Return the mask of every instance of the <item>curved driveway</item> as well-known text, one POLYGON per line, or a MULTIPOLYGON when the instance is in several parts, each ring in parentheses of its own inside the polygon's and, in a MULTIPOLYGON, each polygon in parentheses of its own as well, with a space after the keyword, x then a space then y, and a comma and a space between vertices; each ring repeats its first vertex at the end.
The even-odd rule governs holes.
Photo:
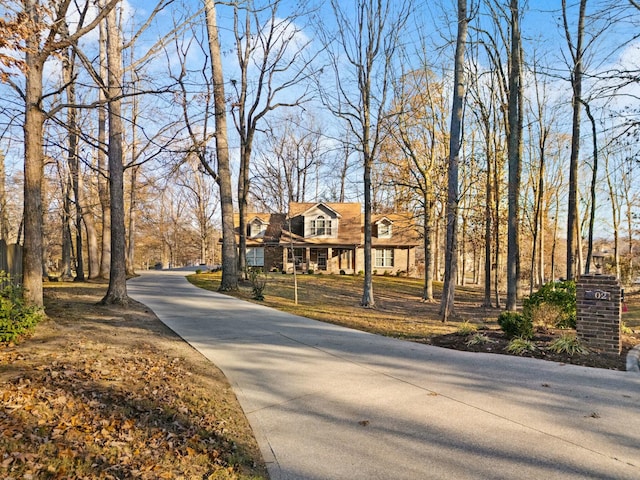
POLYGON ((640 479, 640 374, 602 370, 509 356, 460 352, 377 336, 303 318, 191 286, 182 272, 150 271, 128 282, 129 295, 151 308, 164 323, 221 369, 228 378, 254 430, 272 479, 587 479, 640 479))

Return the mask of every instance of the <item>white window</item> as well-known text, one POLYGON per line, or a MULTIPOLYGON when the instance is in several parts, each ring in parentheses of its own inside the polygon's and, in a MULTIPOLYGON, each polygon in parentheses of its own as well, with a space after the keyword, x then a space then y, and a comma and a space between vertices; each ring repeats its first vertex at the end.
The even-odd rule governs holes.
POLYGON ((375 267, 394 267, 394 249, 375 249, 375 267))
POLYGON ((247 247, 246 256, 247 266, 252 267, 264 267, 264 247, 247 247))
POLYGON ((332 227, 330 219, 325 219, 325 216, 320 215, 311 221, 311 236, 330 236, 332 233, 332 227))
POLYGON ((251 237, 255 237, 259 235, 266 230, 266 225, 258 219, 254 219, 250 224, 250 229, 249 236, 251 237))
POLYGON ((378 224, 378 237, 381 238, 390 238, 392 233, 392 223, 385 220, 384 220, 379 223, 378 224))

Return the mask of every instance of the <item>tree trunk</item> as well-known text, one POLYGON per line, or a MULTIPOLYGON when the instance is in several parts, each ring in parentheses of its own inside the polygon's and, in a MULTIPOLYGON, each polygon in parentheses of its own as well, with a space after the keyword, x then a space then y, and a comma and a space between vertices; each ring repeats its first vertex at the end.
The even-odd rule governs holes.
POLYGON ((511 0, 510 4, 511 16, 511 40, 509 74, 508 120, 508 151, 509 173, 508 198, 508 241, 507 264, 507 287, 506 310, 515 311, 517 307, 516 303, 519 291, 520 255, 519 248, 519 223, 520 209, 519 202, 521 175, 522 136, 522 122, 521 45, 519 19, 519 0, 511 0))
MULTIPOLYGON (((102 218, 101 231, 102 235, 99 277, 103 279, 109 279, 111 260, 111 215, 108 173, 108 166, 105 151, 107 147, 107 111, 104 105, 106 98, 104 90, 100 87, 99 92, 98 123, 98 147, 97 151, 98 163, 98 191, 102 214, 102 218)), ((100 22, 99 59, 100 78, 106 83, 108 74, 106 45, 107 39, 106 22, 100 22)), ((104 0, 100 0, 100 6, 104 6, 104 0)))
MULTIPOLYGON (((135 275, 135 270, 134 264, 135 256, 135 246, 137 199, 136 190, 137 192, 137 180, 138 166, 131 168, 129 209, 128 234, 126 262, 126 267, 127 275, 135 275)), ((135 153, 135 139, 133 148, 135 153)))
POLYGON ((128 298, 126 286, 126 260, 124 188, 123 139, 122 108, 122 82, 123 78, 122 63, 121 36, 116 20, 116 12, 114 8, 107 16, 107 48, 108 78, 108 104, 109 138, 108 150, 109 166, 109 181, 111 212, 111 255, 109 285, 107 292, 101 303, 106 304, 117 304, 124 305, 128 303, 128 298))
POLYGON ((7 208, 6 187, 5 158, 4 153, 0 150, 0 240, 3 240, 9 244, 9 225, 7 208))
MULTIPOLYGON (((24 138, 24 205, 23 218, 24 238, 22 283, 24 290, 24 299, 27 305, 43 307, 43 284, 42 280, 43 258, 43 221, 42 194, 44 171, 43 132, 44 128, 44 113, 41 108, 43 89, 43 72, 44 58, 40 52, 40 31, 33 31, 26 41, 25 63, 26 67, 25 97, 24 138)), ((31 0, 26 0, 24 4, 26 13, 35 26, 39 23, 37 8, 38 2, 31 0)))
POLYGON ((433 274, 434 270, 433 259, 433 202, 430 198, 430 195, 423 195, 424 209, 424 228, 423 232, 424 236, 425 275, 424 284, 423 295, 422 299, 427 302, 433 302, 433 274))
POLYGON ((487 159, 486 157, 487 169, 485 185, 486 190, 485 197, 484 220, 485 224, 484 241, 485 245, 484 268, 484 286, 483 307, 492 307, 491 292, 492 258, 492 215, 491 206, 493 202, 492 195, 492 160, 490 153, 491 151, 490 129, 488 125, 489 119, 486 119, 487 125, 485 128, 487 159))
POLYGON ((89 279, 94 279, 99 277, 100 269, 100 259, 97 232, 93 214, 86 206, 82 206, 82 219, 86 230, 88 267, 88 275, 89 279))
POLYGON ((457 269, 457 227, 458 205, 458 175, 459 155, 462 139, 463 103, 465 94, 464 69, 465 50, 468 24, 466 0, 458 0, 457 16, 458 20, 455 59, 453 100, 450 131, 450 146, 448 170, 448 179, 446 215, 446 234, 445 273, 440 310, 441 320, 445 323, 454 312, 455 282, 455 277, 457 269))
POLYGON ((584 271, 586 274, 590 273, 593 255, 594 230, 595 226, 596 199, 596 194, 598 166, 598 157, 597 134, 595 118, 593 117, 589 103, 583 102, 585 108, 585 112, 590 121, 592 129, 593 157, 592 176, 590 188, 591 200, 588 235, 587 257, 584 271))
POLYGON ((236 257, 237 253, 233 220, 233 203, 226 117, 226 100, 224 90, 224 82, 215 6, 214 0, 204 0, 209 48, 210 46, 212 75, 214 86, 214 97, 216 136, 216 151, 218 163, 218 182, 220 190, 220 200, 222 216, 222 232, 223 236, 222 249, 222 262, 223 270, 221 284, 218 290, 223 291, 237 290, 238 286, 237 266, 236 257))
POLYGON ((562 0, 562 9, 568 45, 572 53, 574 65, 571 80, 573 92, 572 103, 573 112, 572 123, 572 134, 569 173, 569 189, 567 223, 567 268, 566 277, 568 281, 574 279, 576 271, 576 244, 578 233, 578 165, 580 145, 580 127, 583 67, 583 47, 584 23, 587 0, 580 0, 580 5, 578 23, 577 42, 574 48, 569 34, 566 7, 566 0, 562 0))

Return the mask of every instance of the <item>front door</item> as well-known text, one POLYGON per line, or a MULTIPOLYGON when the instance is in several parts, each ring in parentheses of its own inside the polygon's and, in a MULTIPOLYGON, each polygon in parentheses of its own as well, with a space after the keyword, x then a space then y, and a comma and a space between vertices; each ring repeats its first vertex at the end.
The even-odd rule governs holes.
POLYGON ((317 257, 317 261, 318 269, 322 271, 326 271, 327 269, 327 252, 325 251, 318 251, 317 257))

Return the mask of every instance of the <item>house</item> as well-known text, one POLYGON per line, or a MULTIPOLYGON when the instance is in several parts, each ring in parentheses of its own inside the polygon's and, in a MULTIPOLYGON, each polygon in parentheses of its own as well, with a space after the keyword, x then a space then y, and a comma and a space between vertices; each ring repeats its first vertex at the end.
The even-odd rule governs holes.
MULTIPOLYGON (((360 203, 340 203, 322 202, 318 203, 290 203, 289 215, 261 213, 249 214, 247 226, 247 265, 261 267, 266 270, 292 272, 295 264, 296 271, 352 274, 364 270, 364 222, 360 203)), ((421 241, 409 214, 391 213, 372 215, 372 260, 374 273, 380 274, 413 273, 415 269, 415 251, 421 241)))

